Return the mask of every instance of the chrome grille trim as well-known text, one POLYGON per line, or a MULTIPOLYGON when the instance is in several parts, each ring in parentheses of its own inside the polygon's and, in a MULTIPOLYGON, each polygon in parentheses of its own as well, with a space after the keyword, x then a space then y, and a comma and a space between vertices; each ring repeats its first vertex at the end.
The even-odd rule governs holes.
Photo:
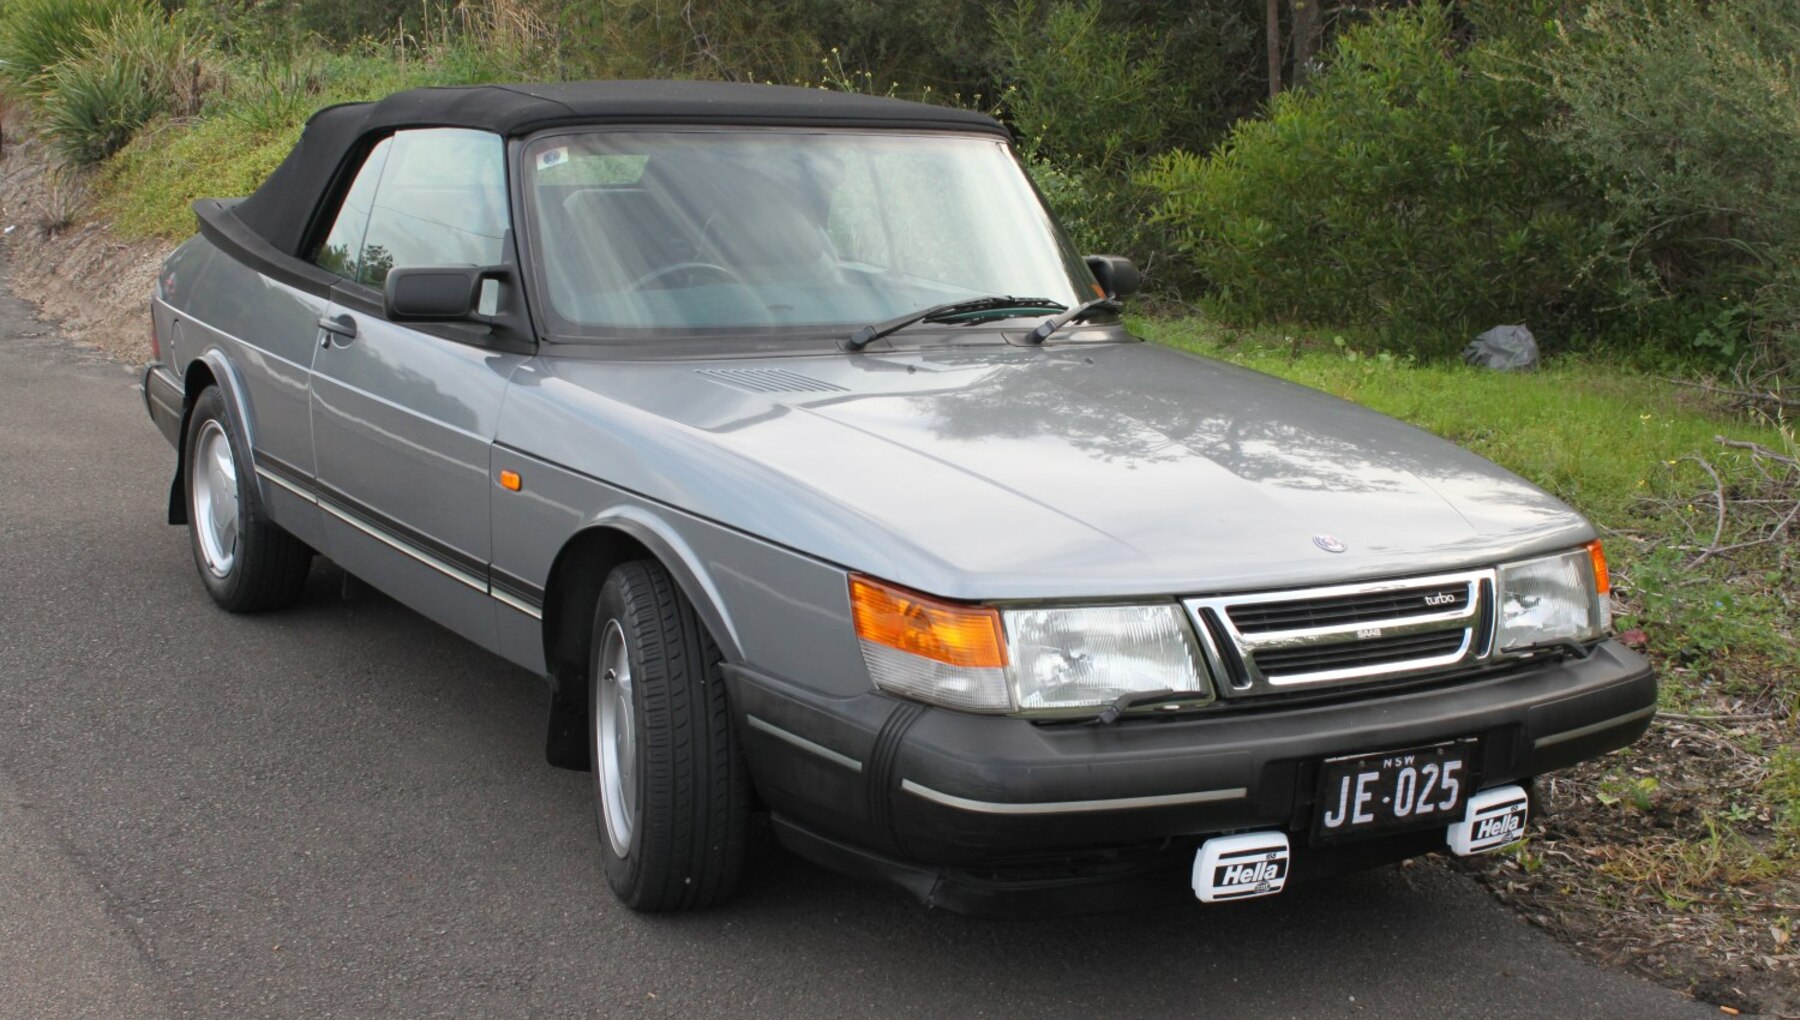
MULTIPOLYGON (((1184 600, 1204 655, 1226 698, 1378 681, 1471 665, 1488 659, 1493 644, 1495 573, 1489 569, 1307 589, 1197 597, 1184 600), (1357 619, 1342 623, 1277 630, 1239 628, 1233 619, 1233 609, 1259 629, 1269 616, 1241 610, 1276 603, 1297 616, 1309 615, 1307 603, 1325 603, 1319 615, 1343 615, 1345 602, 1365 597, 1368 606, 1393 605, 1388 615, 1371 616, 1372 608, 1356 608, 1357 619), (1390 653, 1395 638, 1435 634, 1460 637, 1453 650, 1393 661, 1390 653), (1271 660, 1305 661, 1312 667, 1300 672, 1258 666, 1258 653, 1309 650, 1313 655, 1271 655, 1271 660), (1428 605, 1426 596, 1442 597, 1453 591, 1456 597, 1448 609, 1428 605), (1417 598, 1417 611, 1405 611, 1403 603, 1417 598)), ((1420 642, 1435 649, 1449 643, 1445 642, 1420 642)))

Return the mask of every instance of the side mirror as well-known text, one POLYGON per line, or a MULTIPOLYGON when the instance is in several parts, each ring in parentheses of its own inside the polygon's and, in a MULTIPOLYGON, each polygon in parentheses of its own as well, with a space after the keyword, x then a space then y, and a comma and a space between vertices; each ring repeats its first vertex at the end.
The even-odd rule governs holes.
POLYGON ((1089 255, 1084 261, 1109 298, 1124 298, 1136 293, 1141 288, 1142 278, 1140 273, 1130 260, 1119 256, 1107 255, 1089 255))
POLYGON ((497 283, 509 277, 511 271, 504 267, 409 267, 392 269, 387 275, 384 285, 384 312, 389 321, 404 322, 490 321, 494 314, 485 306, 494 304, 483 300, 485 287, 492 281, 497 283))

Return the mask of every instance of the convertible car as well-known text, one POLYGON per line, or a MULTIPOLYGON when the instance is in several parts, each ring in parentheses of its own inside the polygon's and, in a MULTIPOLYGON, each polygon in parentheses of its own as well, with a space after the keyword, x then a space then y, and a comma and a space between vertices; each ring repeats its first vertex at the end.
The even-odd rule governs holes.
POLYGON ((1645 660, 1610 640, 1607 566, 1591 525, 1537 487, 1424 432, 1308 389, 1138 340, 1118 315, 1139 276, 1125 259, 1076 254, 1033 188, 1002 125, 982 114, 879 98, 763 85, 619 82, 425 89, 319 111, 282 165, 250 197, 197 202, 199 233, 167 258, 154 291, 146 407, 178 454, 167 519, 188 528, 201 584, 226 611, 272 611, 298 599, 315 554, 549 682, 548 760, 592 772, 600 858, 615 894, 640 911, 716 905, 738 886, 753 816, 797 853, 958 910, 1016 914, 1270 896, 1297 880, 1438 850, 1468 855, 1519 839, 1539 775, 1631 743, 1655 712, 1656 681, 1645 660))

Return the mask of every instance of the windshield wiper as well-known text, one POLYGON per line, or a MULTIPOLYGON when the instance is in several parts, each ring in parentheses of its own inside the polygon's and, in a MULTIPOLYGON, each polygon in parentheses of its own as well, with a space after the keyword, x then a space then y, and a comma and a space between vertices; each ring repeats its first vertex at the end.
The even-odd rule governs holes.
POLYGON ((1122 307, 1116 298, 1101 298, 1085 302, 1067 310, 1042 323, 1023 338, 1027 344, 1041 344, 1057 331, 1072 323, 1084 320, 1096 312, 1105 311, 1118 312, 1122 307))
POLYGON ((916 323, 924 321, 933 321, 956 315, 1013 308, 1062 310, 1067 307, 1060 302, 1044 298, 997 295, 962 300, 936 305, 880 323, 862 326, 846 342, 847 350, 860 351, 871 343, 916 323))

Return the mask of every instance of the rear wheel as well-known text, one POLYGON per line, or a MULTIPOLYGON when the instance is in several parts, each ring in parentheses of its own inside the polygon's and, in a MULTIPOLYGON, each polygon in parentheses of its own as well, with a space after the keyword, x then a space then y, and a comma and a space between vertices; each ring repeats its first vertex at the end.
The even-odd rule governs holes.
POLYGON ((211 598, 227 611, 245 613, 282 608, 295 602, 304 588, 312 554, 309 548, 268 519, 260 502, 256 486, 226 413, 223 396, 216 387, 207 387, 194 403, 185 440, 185 488, 190 536, 198 572, 211 598))
POLYGON ((750 797, 748 779, 731 722, 719 666, 720 654, 688 602, 659 563, 637 560, 614 569, 601 591, 592 629, 588 702, 596 813, 606 874, 615 894, 632 909, 650 912, 707 908, 724 901, 735 891, 744 861, 750 797))

